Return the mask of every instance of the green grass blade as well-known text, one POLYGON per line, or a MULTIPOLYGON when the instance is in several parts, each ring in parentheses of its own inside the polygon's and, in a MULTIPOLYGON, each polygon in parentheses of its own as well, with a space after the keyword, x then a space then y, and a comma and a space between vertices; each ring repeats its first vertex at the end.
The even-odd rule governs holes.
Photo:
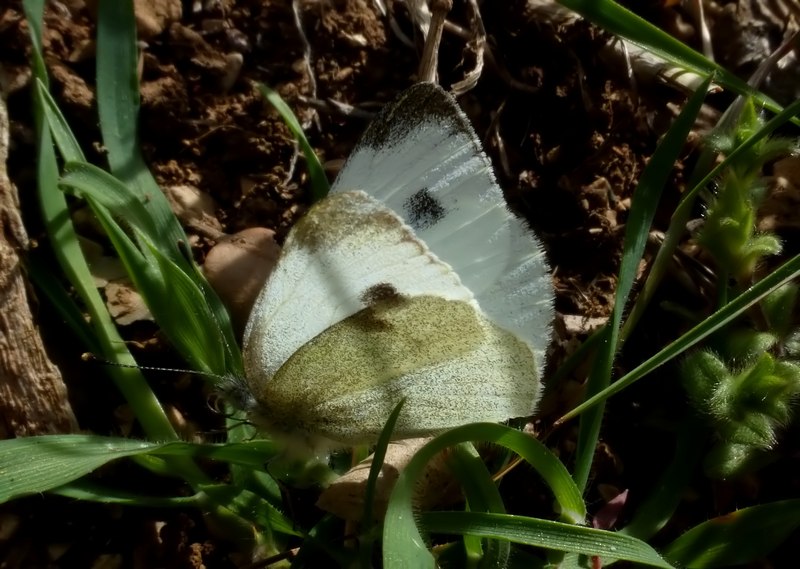
POLYGON ((85 161, 85 157, 81 148, 77 140, 68 125, 65 118, 48 91, 46 85, 41 79, 37 78, 34 89, 35 95, 39 99, 38 102, 44 112, 46 121, 49 126, 54 140, 64 161, 85 161))
POLYGON ((328 194, 330 187, 323 168, 317 156, 305 135, 301 125, 292 110, 283 100, 278 93, 263 84, 259 84, 259 88, 265 98, 278 112, 296 139, 306 160, 309 176, 311 182, 312 200, 317 201, 323 198, 328 194))
MULTIPOLYGON (((152 176, 139 150, 138 124, 140 98, 137 71, 138 54, 134 13, 131 0, 98 3, 97 40, 97 102, 101 131, 111 172, 141 200, 148 203, 154 226, 161 229, 162 235, 148 235, 154 243, 168 244, 170 248, 180 241, 186 241, 186 236, 174 216, 165 197, 152 176)), ((174 261, 182 261, 173 249, 174 261)))
MULTIPOLYGON (((605 389, 609 385, 619 337, 619 328, 629 294, 633 286, 662 190, 683 147, 686 139, 702 106, 711 79, 709 77, 690 98, 651 158, 641 177, 632 199, 632 205, 626 227, 624 246, 613 311, 604 333, 603 349, 599 352, 586 387, 587 397, 591 397, 605 389)), ((600 404, 581 418, 576 455, 574 477, 579 488, 584 489, 588 479, 601 425, 604 408, 600 404)))
POLYGON ((82 480, 78 480, 52 490, 51 493, 78 500, 89 501, 100 503, 140 507, 166 508, 198 506, 197 496, 154 497, 138 494, 95 484, 82 480))
POLYGON ((692 209, 697 196, 713 180, 722 174, 730 164, 780 127, 786 124, 789 120, 800 112, 800 99, 789 105, 782 111, 766 123, 757 131, 729 154, 723 161, 711 169, 683 196, 672 217, 663 242, 657 253, 642 290, 624 325, 621 335, 623 339, 629 335, 646 309, 669 266, 671 258, 686 230, 686 225, 692 214, 692 209))
MULTIPOLYGON (((382 430, 374 450, 364 495, 364 509, 362 519, 362 525, 368 532, 372 525, 374 504, 378 479, 384 464, 387 449, 398 418, 406 400, 402 399, 394 408, 382 430)), ((371 543, 366 547, 362 543, 362 561, 368 561, 371 556, 371 543)))
MULTIPOLYGON (((201 445, 179 442, 163 442, 159 443, 93 435, 47 435, 0 441, 0 463, 3 467, 0 471, 0 503, 16 497, 48 491, 78 479, 107 463, 120 458, 151 454, 158 457, 197 457, 245 465, 254 468, 261 468, 266 461, 277 455, 277 449, 271 442, 262 440, 245 443, 221 445, 201 445)), ((207 480, 197 479, 196 484, 208 484, 207 480)))
POLYGON ((599 393, 584 402, 557 420, 555 424, 560 424, 582 413, 629 386, 633 383, 695 345, 711 334, 729 323, 780 286, 800 276, 800 255, 797 255, 750 288, 649 359, 599 393))
POLYGON ((613 34, 626 39, 652 52, 677 66, 685 68, 703 76, 714 76, 714 82, 740 95, 751 95, 763 106, 775 112, 780 111, 781 107, 771 99, 753 88, 733 74, 663 31, 612 0, 558 0, 561 4, 575 11, 590 21, 613 34))
POLYGON ((0 441, 0 463, 3 467, 0 471, 0 503, 22 496, 48 491, 73 481, 89 473, 112 460, 148 451, 153 448, 154 444, 130 439, 114 439, 90 435, 51 435, 13 439, 0 441))
POLYGON ((488 538, 497 539, 554 550, 572 552, 588 556, 597 556, 612 559, 630 561, 654 567, 671 568, 671 564, 666 561, 650 546, 642 541, 619 533, 547 520, 504 514, 495 514, 472 512, 431 512, 422 515, 422 522, 431 532, 442 533, 470 534, 488 538))
POLYGON ((142 204, 151 220, 148 226, 139 228, 147 235, 149 242, 159 248, 160 253, 181 268, 201 292, 214 315, 205 325, 205 331, 214 331, 222 336, 227 358, 225 368, 214 368, 215 373, 242 373, 241 359, 227 312, 216 294, 202 277, 192 261, 180 252, 179 244, 188 242, 186 236, 142 157, 138 144, 139 88, 137 70, 138 54, 133 6, 129 0, 114 2, 103 2, 98 5, 97 46, 97 101, 101 130, 111 171, 121 182, 131 196, 142 204))
POLYGON ((433 559, 415 523, 415 516, 412 507, 415 483, 423 473, 425 465, 439 452, 448 447, 471 441, 486 441, 505 447, 517 453, 537 471, 553 492, 562 519, 571 523, 583 523, 586 513, 580 492, 565 467, 541 442, 518 431, 498 424, 478 423, 457 428, 438 436, 418 451, 400 475, 390 498, 384 523, 383 540, 384 567, 426 567, 432 565, 433 559))
MULTIPOLYGON (((53 251, 65 275, 83 301, 91 320, 101 356, 106 359, 128 365, 135 365, 113 323, 97 290, 79 245, 65 197, 58 187, 58 167, 50 128, 47 123, 46 98, 34 95, 34 113, 38 135, 37 178, 37 190, 44 224, 52 245, 53 251)), ((160 440, 173 440, 178 437, 155 397, 138 370, 123 368, 112 368, 107 371, 129 403, 148 436, 160 440)), ((42 61, 40 32, 42 12, 40 1, 31 1, 24 4, 29 21, 34 52, 33 56, 36 79, 43 85, 47 84, 46 68, 36 62, 42 61)), ((64 138, 75 138, 69 132, 64 138)))

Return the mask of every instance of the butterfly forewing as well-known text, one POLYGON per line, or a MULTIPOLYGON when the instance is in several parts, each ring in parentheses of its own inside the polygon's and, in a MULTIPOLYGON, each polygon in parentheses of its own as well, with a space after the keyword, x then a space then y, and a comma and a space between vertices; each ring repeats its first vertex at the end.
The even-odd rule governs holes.
POLYGON ((553 297, 551 280, 541 244, 525 224, 508 209, 489 162, 467 118, 448 94, 433 84, 422 83, 412 87, 384 110, 368 129, 336 179, 332 192, 362 189, 402 216, 431 251, 455 270, 464 285, 472 291, 482 310, 500 326, 515 333, 537 353, 537 367, 541 373, 545 346, 549 339, 553 297))

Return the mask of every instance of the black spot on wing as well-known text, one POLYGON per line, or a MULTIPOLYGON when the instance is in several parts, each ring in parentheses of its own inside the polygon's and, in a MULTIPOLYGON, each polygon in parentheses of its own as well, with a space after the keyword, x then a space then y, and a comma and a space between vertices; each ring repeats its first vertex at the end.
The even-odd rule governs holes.
POLYGON ((378 284, 371 286, 362 293, 360 299, 363 304, 368 307, 383 301, 388 301, 396 298, 400 296, 396 288, 392 285, 388 283, 378 283, 378 284))
POLYGON ((447 212, 440 202, 433 196, 427 188, 422 188, 407 198, 403 204, 403 208, 406 218, 411 226, 416 230, 425 229, 433 226, 445 216, 447 212))

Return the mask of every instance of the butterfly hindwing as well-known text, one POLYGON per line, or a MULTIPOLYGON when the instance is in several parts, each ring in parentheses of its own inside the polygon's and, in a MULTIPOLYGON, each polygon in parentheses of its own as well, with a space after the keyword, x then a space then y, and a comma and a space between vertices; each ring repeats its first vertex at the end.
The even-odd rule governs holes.
POLYGON ((374 299, 387 295, 407 295, 436 294, 448 299, 474 303, 472 295, 461 283, 453 271, 429 252, 399 217, 375 200, 362 192, 349 192, 332 195, 315 205, 290 231, 277 265, 255 303, 244 337, 244 354, 247 379, 254 393, 272 378, 288 358, 308 341, 340 321, 360 311, 374 299))

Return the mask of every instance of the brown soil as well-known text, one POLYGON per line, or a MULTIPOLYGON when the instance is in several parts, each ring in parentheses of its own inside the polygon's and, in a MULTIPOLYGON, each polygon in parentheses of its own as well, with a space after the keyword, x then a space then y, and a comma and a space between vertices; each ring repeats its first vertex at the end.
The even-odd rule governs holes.
MULTIPOLYGON (((181 19, 160 25, 156 16, 141 23, 148 35, 142 57, 141 147, 161 187, 194 185, 215 199, 216 214, 226 234, 254 226, 273 228, 280 240, 309 203, 309 182, 288 130, 254 85, 260 81, 276 89, 299 116, 315 150, 333 175, 368 122, 357 114, 346 116, 331 101, 372 112, 414 82, 419 51, 404 44, 369 0, 301 1, 302 26, 310 44, 313 82, 304 65, 304 47, 288 0, 224 0, 197 14, 186 1, 181 19), (244 63, 236 75, 237 57, 244 63)), ((610 314, 627 213, 638 178, 684 96, 675 88, 630 78, 598 57, 611 38, 580 20, 557 26, 535 20, 525 1, 483 2, 483 18, 492 54, 476 87, 458 99, 485 145, 511 205, 527 218, 545 244, 554 272, 559 316, 580 317, 569 326, 559 322, 549 370, 554 371, 592 325, 610 314)), ((35 497, 0 508, 0 519, 19 523, 8 539, 0 536, 0 566, 229 567, 231 545, 213 539, 197 513, 86 505, 51 497, 35 497)), ((683 397, 669 374, 632 390, 611 403, 588 500, 594 513, 616 489, 645 490, 672 453, 669 405, 683 406, 683 397)), ((93 20, 82 0, 70 0, 47 12, 44 43, 55 97, 91 159, 103 164, 93 96, 93 20)), ((32 192, 34 173, 28 63, 30 46, 20 7, 0 8, 0 62, 14 87, 9 99, 12 140, 9 173, 19 188, 29 236, 44 242, 32 192)), ((81 427, 106 435, 125 432, 113 388, 98 386, 102 373, 88 372, 77 360, 83 347, 64 340, 66 329, 41 306, 36 309, 47 345, 65 375, 81 427)), ((220 422, 205 407, 205 394, 197 383, 156 376, 157 390, 204 433, 218 427, 220 422)), ((677 336, 684 324, 654 308, 619 362, 626 369, 677 336)), ((768 494, 757 480, 746 490, 736 483, 716 489, 716 499, 706 480, 698 491, 708 493, 696 507, 707 517, 762 500, 768 494)), ((463 78, 475 60, 462 38, 446 32, 440 55, 440 83, 446 87, 463 78)), ((578 398, 585 368, 561 386, 553 387, 538 424, 541 431, 578 398)), ((129 326, 126 335, 144 343, 137 353, 144 361, 173 362, 148 323, 129 326)), ((666 190, 655 227, 663 230, 684 187, 682 162, 666 190)), ((649 16, 669 29, 685 23, 685 13, 655 1, 649 16)), ((567 427, 552 442, 568 462, 575 434, 567 427)), ((663 299, 702 304, 702 299, 687 299, 669 280, 661 292, 663 299)), ((175 484, 158 479, 136 488, 171 495, 175 484)), ((198 235, 193 245, 200 262, 212 243, 208 235, 198 235)), ((467 13, 458 1, 450 20, 468 29, 467 13)), ((411 36, 412 28, 402 10, 397 10, 398 25, 411 36)), ((120 469, 110 468, 102 477, 112 481, 120 469)), ((166 1, 150 3, 162 7, 177 4, 166 1)))

